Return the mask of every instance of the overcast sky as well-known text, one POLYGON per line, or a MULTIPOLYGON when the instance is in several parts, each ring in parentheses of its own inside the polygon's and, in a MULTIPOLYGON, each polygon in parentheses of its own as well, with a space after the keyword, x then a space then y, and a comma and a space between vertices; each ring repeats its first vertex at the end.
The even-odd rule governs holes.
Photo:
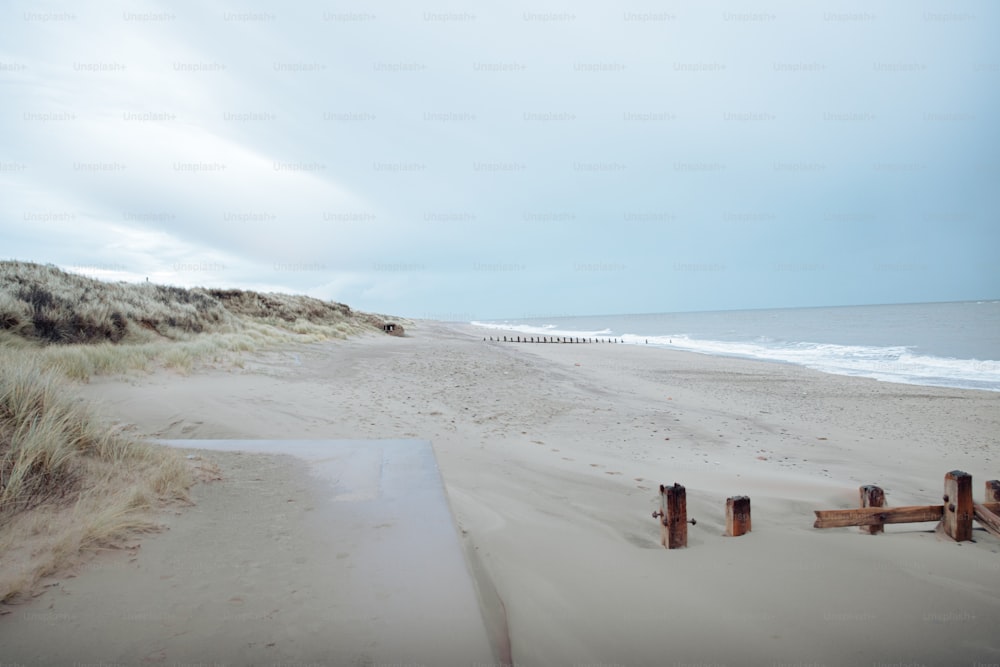
POLYGON ((0 9, 0 256, 47 263, 105 278, 309 293, 365 310, 448 320, 957 300, 1000 297, 1000 5, 995 0, 947 2, 494 2, 38 2, 7 0, 0 9))

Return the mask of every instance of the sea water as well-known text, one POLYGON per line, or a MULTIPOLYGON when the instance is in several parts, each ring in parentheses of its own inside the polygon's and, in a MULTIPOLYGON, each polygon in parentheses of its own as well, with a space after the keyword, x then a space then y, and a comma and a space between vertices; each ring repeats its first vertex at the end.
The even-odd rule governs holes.
POLYGON ((1000 391, 1000 300, 983 301, 834 307, 570 317, 472 322, 478 326, 536 335, 614 338, 626 343, 664 347, 703 353, 793 363, 829 373, 853 375, 901 383, 1000 391))

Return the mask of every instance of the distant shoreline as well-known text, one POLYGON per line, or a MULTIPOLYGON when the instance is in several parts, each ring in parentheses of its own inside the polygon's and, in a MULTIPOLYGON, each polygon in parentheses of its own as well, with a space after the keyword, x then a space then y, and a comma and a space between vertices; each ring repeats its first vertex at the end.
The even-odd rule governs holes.
POLYGON ((468 325, 515 335, 541 335, 613 338, 631 344, 641 344, 718 356, 789 363, 837 375, 855 376, 902 384, 1000 391, 1000 340, 992 333, 1000 327, 1000 301, 822 308, 782 309, 573 317, 528 318, 520 320, 471 321, 468 325))

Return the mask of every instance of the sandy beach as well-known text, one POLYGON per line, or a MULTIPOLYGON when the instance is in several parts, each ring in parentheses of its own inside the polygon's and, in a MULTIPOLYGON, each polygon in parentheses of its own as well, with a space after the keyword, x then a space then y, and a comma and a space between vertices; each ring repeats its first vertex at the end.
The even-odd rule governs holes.
MULTIPOLYGON (((982 500, 984 480, 1000 478, 1000 393, 903 385, 815 372, 799 367, 625 345, 520 345, 484 342, 490 331, 422 321, 403 338, 372 336, 253 355, 240 367, 201 368, 186 376, 172 371, 94 379, 79 389, 107 418, 132 424, 148 437, 170 439, 420 439, 431 441, 494 644, 494 659, 524 665, 966 665, 1000 663, 1000 541, 977 528, 973 542, 955 544, 934 534, 934 523, 887 526, 884 536, 863 535, 858 528, 814 530, 813 510, 855 507, 862 483, 883 486, 889 506, 938 504, 946 471, 961 469, 973 474, 975 499, 982 500), (688 487, 689 548, 667 551, 659 543, 657 486, 677 482, 688 487), (754 530, 741 538, 723 537, 725 498, 750 495, 754 530)), ((363 625, 338 627, 322 604, 322 587, 337 587, 338 535, 322 534, 307 511, 317 483, 294 456, 198 452, 221 479, 194 488, 195 507, 163 515, 169 529, 81 565, 71 578, 56 578, 40 597, 0 618, 0 663, 49 664, 29 653, 58 645, 64 625, 143 664, 213 661, 231 664, 366 664, 361 656, 336 654, 337 638, 372 631, 363 625), (185 627, 186 609, 217 605, 228 620, 211 629, 185 627), (219 649, 222 638, 245 647, 237 656, 219 649), (170 652, 195 636, 198 642, 187 653, 170 652), (248 585, 269 603, 247 600, 248 585), (281 650, 267 654, 253 645, 272 643, 281 650)))

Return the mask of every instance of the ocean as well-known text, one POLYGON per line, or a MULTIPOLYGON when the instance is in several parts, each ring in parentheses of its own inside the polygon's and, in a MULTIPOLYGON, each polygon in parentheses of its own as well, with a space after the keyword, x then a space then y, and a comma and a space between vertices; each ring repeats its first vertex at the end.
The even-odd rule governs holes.
POLYGON ((472 325, 533 335, 617 338, 623 342, 703 353, 797 364, 828 373, 867 377, 890 382, 996 391, 1000 391, 1000 300, 985 301, 678 313, 565 317, 537 319, 474 321, 472 325))

